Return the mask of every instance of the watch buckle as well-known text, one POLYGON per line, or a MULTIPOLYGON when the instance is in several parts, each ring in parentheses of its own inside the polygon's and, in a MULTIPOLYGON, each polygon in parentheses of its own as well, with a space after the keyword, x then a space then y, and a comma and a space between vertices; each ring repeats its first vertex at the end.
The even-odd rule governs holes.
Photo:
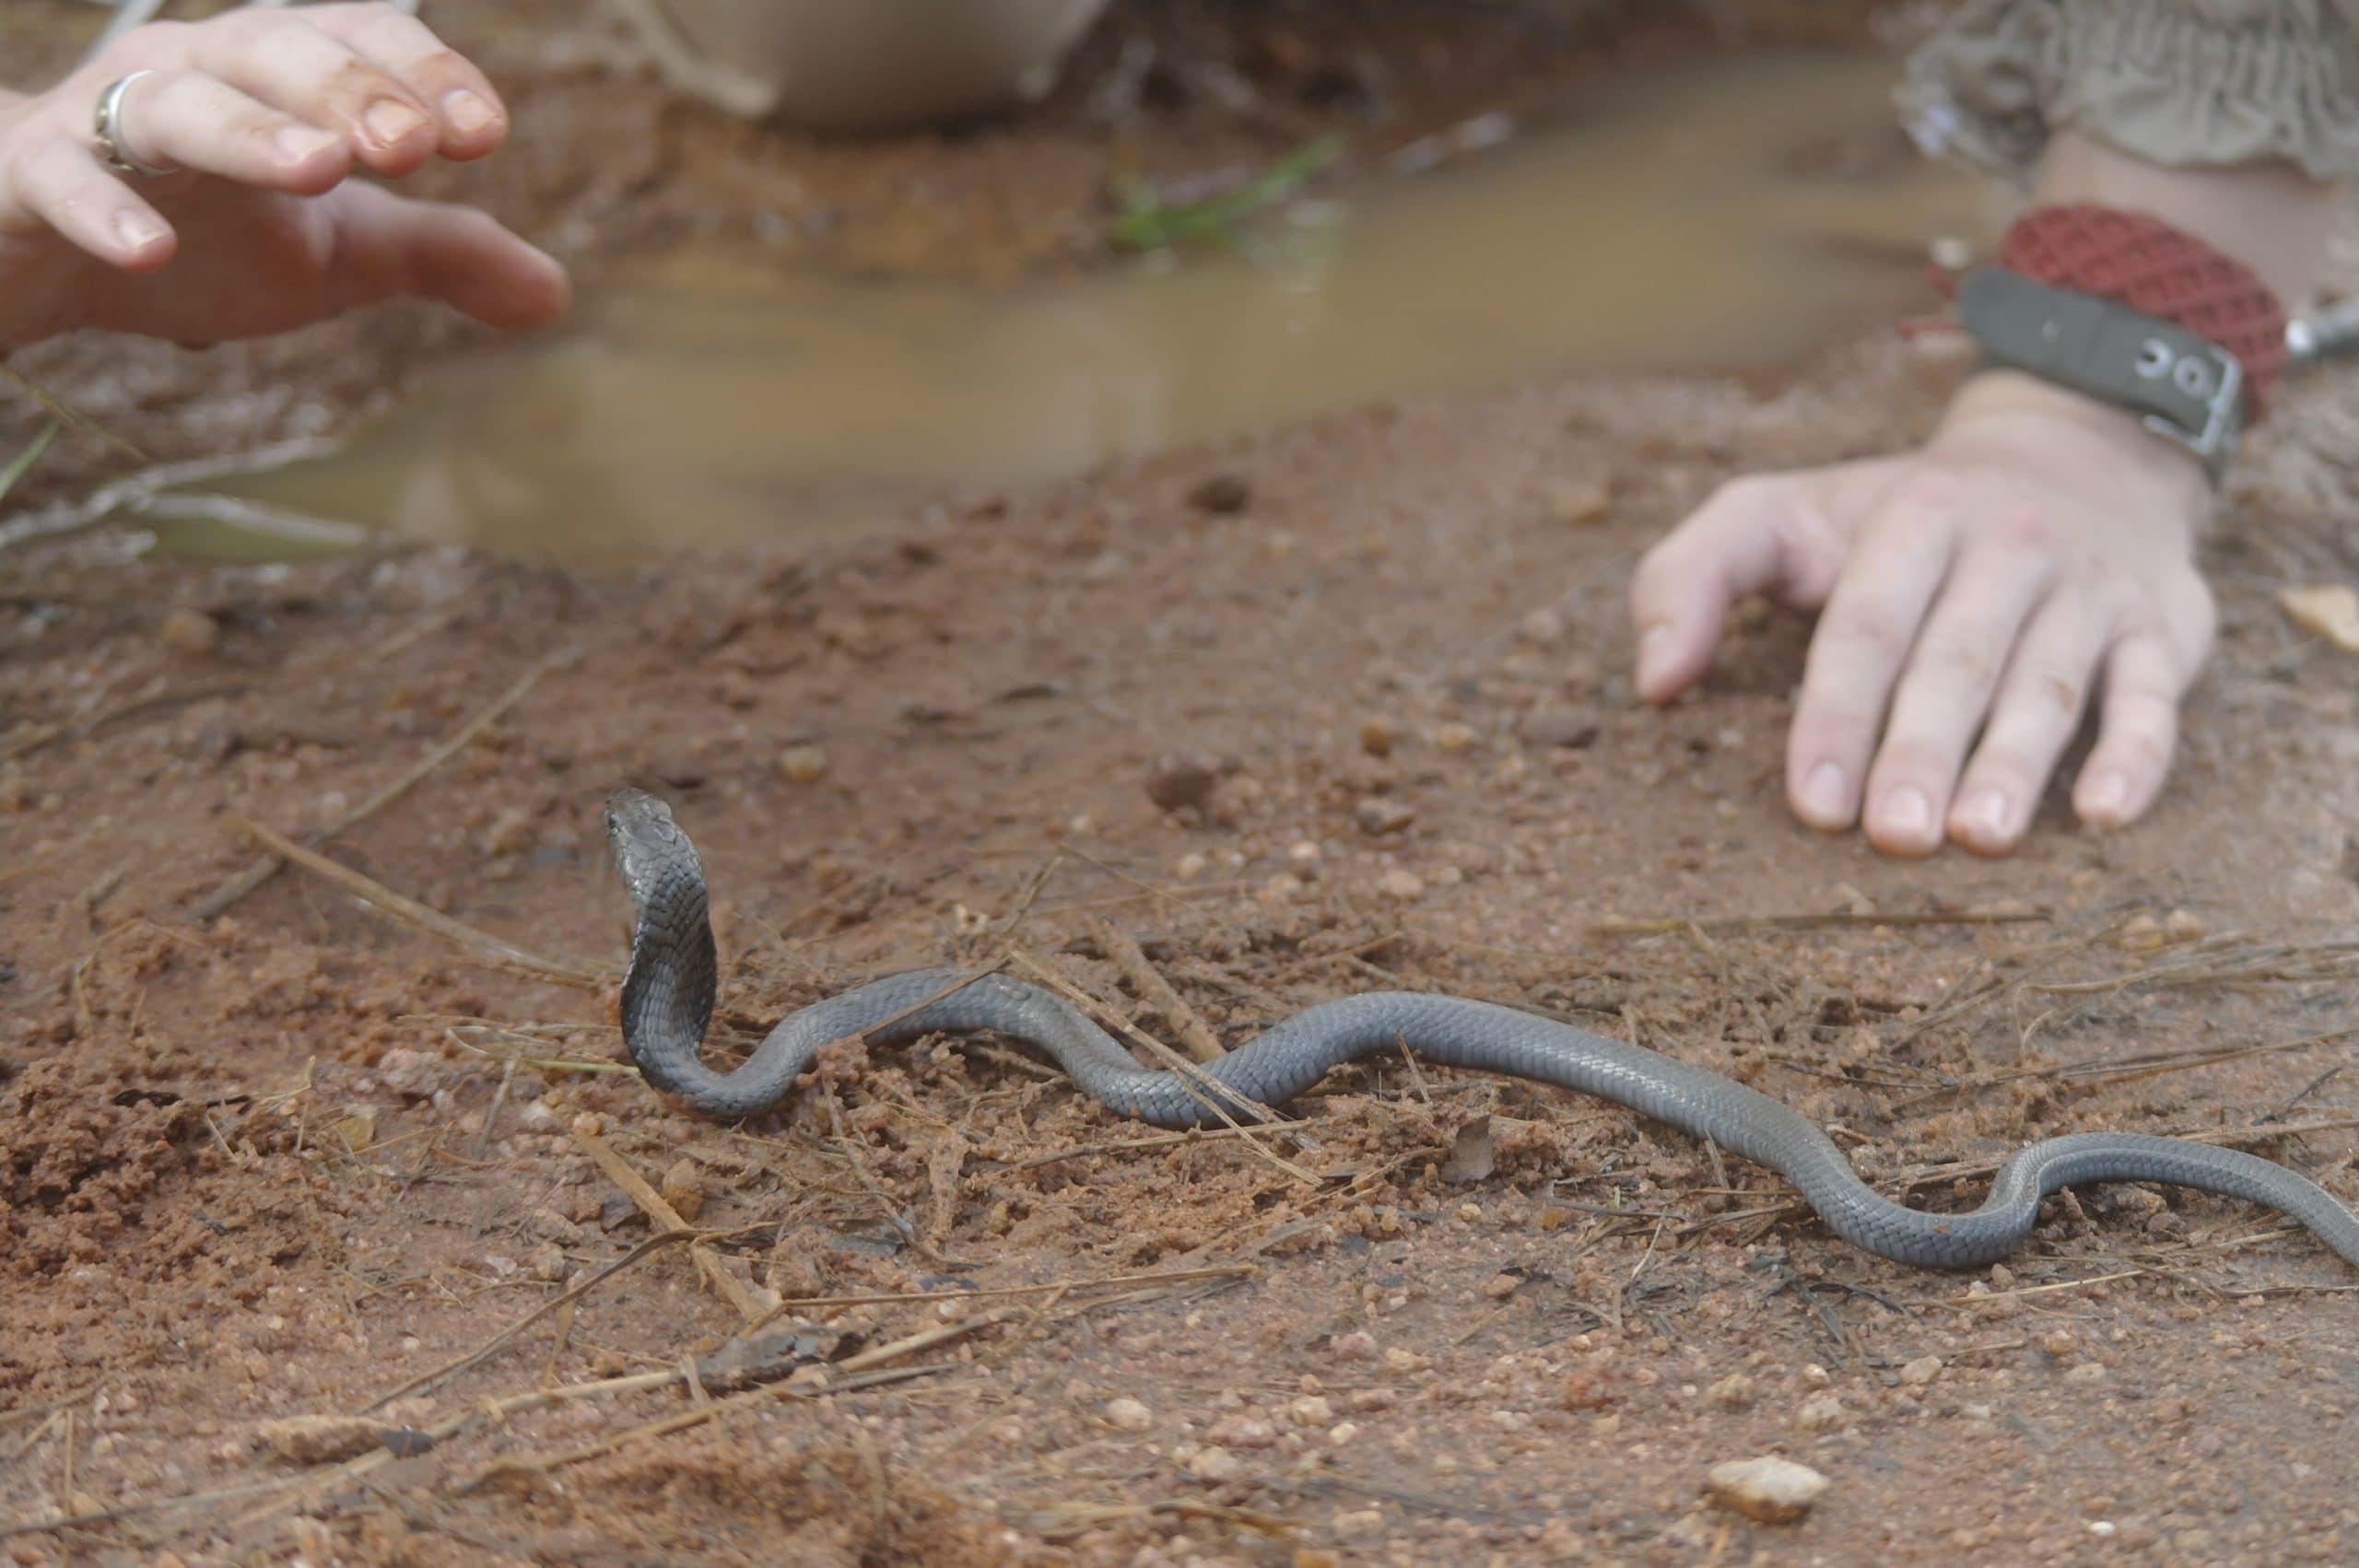
MULTIPOLYGON (((2142 416, 2144 427, 2184 447, 2215 468, 2224 460, 2235 439, 2244 380, 2243 365, 2236 357, 2216 345, 2208 345, 2205 351, 2219 369, 2218 386, 2204 404, 2207 418, 2201 431, 2190 431, 2155 414, 2142 416)), ((2192 365, 2192 359, 2180 363, 2192 365)))

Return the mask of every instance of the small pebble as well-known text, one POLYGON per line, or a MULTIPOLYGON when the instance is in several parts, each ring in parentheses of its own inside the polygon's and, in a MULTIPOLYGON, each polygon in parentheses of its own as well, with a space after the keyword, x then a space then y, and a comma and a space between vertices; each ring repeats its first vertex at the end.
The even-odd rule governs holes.
POLYGON ((1502 1273, 1496 1276, 1485 1284, 1484 1293, 1488 1297, 1495 1300, 1502 1300, 1513 1294, 1520 1283, 1520 1280, 1509 1274, 1502 1273))
POLYGON ((1565 749, 1583 749, 1594 743, 1600 730, 1598 716, 1593 710, 1556 707, 1534 708, 1521 718, 1517 726, 1519 736, 1531 743, 1565 749))
POLYGON ((823 748, 814 744, 802 744, 786 748, 779 756, 777 766, 780 775, 790 783, 810 784, 824 776, 827 767, 827 757, 823 748))
POLYGON ((1362 723, 1358 736, 1360 747, 1367 755, 1379 758, 1389 756, 1398 744, 1402 735, 1401 726, 1390 720, 1379 717, 1368 719, 1362 723))
POLYGON ((1755 1380, 1742 1372, 1715 1382, 1708 1390, 1708 1398, 1713 1404, 1722 1409, 1740 1410, 1748 1408, 1755 1401, 1756 1390, 1755 1380))
POLYGON ((1182 1469, 1191 1479, 1211 1483, 1224 1482, 1238 1479, 1244 1471, 1244 1462, 1225 1447, 1205 1446, 1190 1453, 1183 1462, 1182 1469))
POLYGON ((1902 1384, 1919 1387, 1931 1384, 1940 1375, 1944 1364, 1939 1357, 1931 1355, 1911 1360, 1900 1369, 1899 1377, 1902 1384))
POLYGON ((1558 522, 1573 525, 1593 522, 1604 517, 1611 510, 1612 497, 1610 486, 1601 478, 1590 477, 1560 484, 1553 488, 1549 497, 1549 510, 1558 522))
POLYGON ((1395 869, 1386 872, 1379 880, 1379 888, 1388 896, 1404 901, 1415 898, 1425 891, 1425 883, 1416 874, 1404 869, 1395 869))
POLYGON ((193 656, 201 656, 212 652, 220 641, 221 629, 218 622, 203 612, 184 607, 168 613, 158 625, 156 632, 158 640, 177 651, 193 656))
POLYGON ((1438 749, 1449 753, 1461 752, 1471 747, 1476 740, 1476 732, 1467 724, 1453 721, 1438 726, 1434 732, 1433 741, 1438 749))
POLYGON ((1831 1484, 1826 1477, 1809 1468, 1774 1456, 1716 1465, 1709 1473, 1707 1491, 1713 1502, 1763 1523, 1789 1523, 1802 1518, 1831 1484))
POLYGON ((1216 760, 1198 754, 1173 754, 1158 759, 1150 769, 1144 786, 1150 801, 1163 811, 1174 811, 1205 805, 1210 801, 1221 776, 1221 766, 1216 760))
POLYGON ((1797 1424, 1806 1431, 1826 1431, 1841 1425, 1848 1418, 1848 1413, 1837 1397, 1830 1393, 1822 1393, 1805 1401, 1796 1414, 1797 1424))
POLYGON ((1242 474, 1224 472, 1206 478, 1189 492, 1188 502, 1195 509, 1212 515, 1235 515, 1247 509, 1251 500, 1250 482, 1242 474))
POLYGON ((1400 832, 1414 822, 1417 813, 1414 808, 1403 802, 1381 797, 1369 797, 1358 802, 1355 812, 1356 822, 1362 831, 1371 836, 1382 836, 1400 832))
POLYGON ((1136 1432, 1147 1430, 1154 1424, 1154 1413, 1144 1403, 1133 1398, 1122 1397, 1109 1401, 1104 1408, 1104 1415, 1109 1423, 1120 1430, 1136 1432))

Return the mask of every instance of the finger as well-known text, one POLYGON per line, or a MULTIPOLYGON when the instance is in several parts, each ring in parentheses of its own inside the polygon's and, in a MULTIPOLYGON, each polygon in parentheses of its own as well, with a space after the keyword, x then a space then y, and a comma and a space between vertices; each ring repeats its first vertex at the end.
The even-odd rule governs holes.
POLYGON ((1943 842, 1945 818, 1968 747, 1985 718, 2006 661, 2036 603, 2053 580, 2054 561, 2037 518, 2001 519, 1991 533, 1964 554, 1932 609, 1894 694, 1891 713, 1865 790, 1864 829, 1871 842, 1889 854, 1930 854, 1943 842))
POLYGON ((149 272, 169 263, 178 243, 173 229, 153 207, 116 179, 89 148, 65 136, 53 136, 28 143, 9 162, 5 171, 6 186, 15 204, 49 225, 67 240, 101 261, 128 271, 149 272))
POLYGON ((2000 854, 2012 849, 2023 838, 2055 766, 2078 729, 2109 629, 2105 611, 2087 592, 2069 591, 2052 595, 2034 614, 2010 661, 1982 739, 1962 780, 1948 820, 1951 837, 1963 847, 1978 853, 2000 854))
POLYGON ((570 298, 570 286, 562 265, 476 209, 404 199, 371 184, 349 186, 336 223, 334 272, 343 279, 335 307, 341 310, 399 295, 436 299, 493 327, 517 331, 543 325, 561 315, 570 298))
POLYGON ((315 24, 361 55, 401 78, 422 102, 434 108, 441 132, 441 155, 455 159, 475 158, 495 150, 505 139, 509 126, 507 111, 496 89, 477 67, 446 44, 423 23, 389 5, 366 4, 316 7, 307 13, 315 24))
POLYGON ((1631 611, 1637 644, 1637 688, 1647 702, 1666 702, 1702 678, 1723 635, 1728 612, 1740 598, 1767 591, 1813 607, 1823 599, 1841 546, 1823 517, 1815 488, 1805 475, 1742 478, 1723 486, 1700 508, 1649 552, 1632 580, 1631 611))
POLYGON ((434 154, 440 135, 432 115, 408 87, 297 13, 279 9, 241 9, 193 30, 194 60, 200 68, 276 110, 345 137, 354 156, 377 174, 407 174, 434 154))
POLYGON ((1891 490, 1831 595, 1813 636, 1789 744, 1788 788, 1792 808, 1804 822, 1827 831, 1839 830, 1855 821, 1867 766, 1896 677, 1915 643, 1928 608, 1949 567, 1954 545, 1954 488, 1942 474, 1922 474, 1905 479, 1891 490))
POLYGON ((2182 657, 2159 632, 2141 631, 2125 636, 2114 644, 2107 659, 2098 739, 2077 778, 2073 795, 2074 811, 2084 823, 2106 829, 2123 826, 2143 814, 2159 793, 2175 752, 2180 700, 2192 675, 2195 661, 2182 657))
POLYGON ((123 93, 117 133, 130 157, 142 163, 210 173, 251 185, 310 195, 331 188, 342 179, 349 164, 344 143, 336 134, 290 118, 202 71, 174 71, 141 77, 123 93))

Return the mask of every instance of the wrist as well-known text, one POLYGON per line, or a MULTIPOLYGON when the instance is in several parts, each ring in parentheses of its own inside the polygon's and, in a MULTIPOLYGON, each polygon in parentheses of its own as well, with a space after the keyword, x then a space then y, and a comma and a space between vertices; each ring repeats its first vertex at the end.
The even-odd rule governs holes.
POLYGON ((1954 393, 1934 438, 1935 445, 1959 451, 2003 456, 2005 462, 2062 488, 2083 492, 2102 486, 2113 500, 2180 521, 2190 534, 2211 516, 2216 494, 2201 460, 2183 446, 2154 432, 2127 410, 2018 371, 1992 368, 1973 374, 1954 393))

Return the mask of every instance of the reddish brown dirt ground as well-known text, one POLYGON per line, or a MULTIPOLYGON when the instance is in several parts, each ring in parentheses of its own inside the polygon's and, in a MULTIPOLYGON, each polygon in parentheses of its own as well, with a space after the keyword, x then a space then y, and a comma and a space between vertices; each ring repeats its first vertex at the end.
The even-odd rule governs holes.
POLYGON ((2224 625, 2173 790, 2150 823, 2100 840, 2054 803, 2022 856, 1896 864, 1787 819, 1776 764, 1804 628, 1750 615, 1708 690, 1661 714, 1629 703, 1619 599, 1637 552, 1724 476, 1903 442, 1930 420, 1955 361, 1882 341, 1839 351, 1777 385, 1621 380, 1369 409, 816 549, 678 561, 597 579, 428 552, 299 570, 131 565, 64 545, 0 561, 10 726, 0 737, 0 1550, 20 1562, 2347 1562, 2359 1554, 2348 1434, 2359 1397, 2359 1280, 2310 1241, 2244 1205, 2126 1187, 2060 1198, 2007 1268, 1954 1279, 1867 1259, 1791 1211, 1776 1178, 1596 1102, 1399 1064, 1340 1072, 1263 1140, 1164 1138, 1105 1116, 1019 1051, 952 1045, 840 1061, 780 1112, 729 1129, 674 1110, 620 1071, 611 996, 628 915, 596 825, 605 790, 633 781, 671 798, 713 873, 733 1033, 875 972, 1014 954, 1173 1038, 1113 956, 1128 938, 1226 1043, 1318 999, 1401 985, 1501 998, 1617 1032, 1753 1082, 1837 1129, 1869 1179, 1937 1207, 1974 1201, 1989 1163, 2025 1139, 2094 1127, 2227 1132, 2358 1200, 2359 1089, 2343 1072, 2359 958, 2359 725, 2352 663, 2283 621, 2277 589, 2359 573, 2350 487, 2359 376, 2315 380, 2258 441, 2210 556, 2224 625), (534 671, 530 690, 406 792, 334 840, 334 861, 587 979, 569 984, 375 911, 320 875, 290 870, 209 921, 186 911, 252 859, 246 821, 300 837, 350 813, 534 671), (777 1298, 827 1368, 744 1396, 679 1379, 777 1298), (1801 1524, 1751 1525, 1701 1501, 1710 1465, 1775 1453, 1833 1481, 1801 1524), (590 1151, 608 1147, 713 1236, 709 1273, 654 1231, 590 1151), (393 1437, 339 1459, 269 1423, 366 1411, 393 1437), (1161 811, 1144 783, 1168 753, 1224 760, 1203 806, 1161 811), (1241 480, 1241 510, 1192 501, 1215 474, 1241 480))

